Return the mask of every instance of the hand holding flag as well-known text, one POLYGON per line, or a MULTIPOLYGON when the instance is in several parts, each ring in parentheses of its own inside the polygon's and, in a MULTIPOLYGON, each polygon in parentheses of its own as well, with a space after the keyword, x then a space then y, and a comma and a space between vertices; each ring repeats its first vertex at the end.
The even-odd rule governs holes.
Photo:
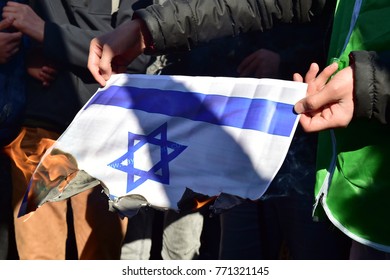
POLYGON ((21 210, 21 216, 48 201, 61 200, 101 183, 115 208, 121 212, 126 213, 130 201, 135 201, 138 208, 144 204, 163 209, 178 209, 178 203, 187 189, 212 198, 225 193, 248 199, 259 199, 266 190, 282 164, 289 147, 298 122, 298 116, 293 113, 293 105, 306 94, 306 84, 280 80, 240 78, 130 75, 121 74, 112 76, 105 88, 100 89, 82 109, 68 128, 42 159, 33 177, 21 210), (59 168, 55 161, 60 157, 67 163, 59 168))

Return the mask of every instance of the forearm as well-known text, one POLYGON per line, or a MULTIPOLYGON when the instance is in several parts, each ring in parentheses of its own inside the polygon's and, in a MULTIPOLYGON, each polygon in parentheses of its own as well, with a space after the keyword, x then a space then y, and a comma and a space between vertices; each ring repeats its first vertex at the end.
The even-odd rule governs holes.
POLYGON ((354 85, 355 101, 354 118, 362 118, 375 119, 384 124, 390 124, 390 51, 380 53, 365 51, 357 51, 351 53, 351 63, 354 70, 354 85))

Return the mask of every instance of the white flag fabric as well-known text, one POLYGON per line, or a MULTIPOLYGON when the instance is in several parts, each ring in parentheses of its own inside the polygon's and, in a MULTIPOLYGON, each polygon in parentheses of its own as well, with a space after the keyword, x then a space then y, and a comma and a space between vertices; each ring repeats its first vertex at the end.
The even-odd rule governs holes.
POLYGON ((298 122, 298 116, 293 111, 293 105, 306 94, 306 84, 297 82, 271 79, 138 75, 117 74, 113 76, 104 88, 98 90, 77 115, 71 124, 44 156, 31 183, 21 210, 25 213, 46 202, 64 199, 83 190, 69 175, 76 170, 87 174, 104 186, 111 200, 117 202, 125 197, 141 198, 154 208, 177 209, 177 204, 186 190, 212 197, 225 193, 248 199, 258 199, 263 195, 281 166, 287 153, 298 122), (53 164, 43 164, 49 157, 57 154, 64 155, 73 163, 71 168, 62 175, 62 187, 46 183, 60 180, 51 171, 53 164), (42 180, 42 173, 51 174, 42 180), (49 169, 42 172, 42 168, 49 169))

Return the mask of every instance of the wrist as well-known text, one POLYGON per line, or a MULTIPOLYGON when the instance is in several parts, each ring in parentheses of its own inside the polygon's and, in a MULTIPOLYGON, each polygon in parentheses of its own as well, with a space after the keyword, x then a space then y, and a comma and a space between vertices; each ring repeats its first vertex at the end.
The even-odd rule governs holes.
POLYGON ((43 43, 44 39, 45 22, 44 21, 40 21, 42 22, 39 22, 38 27, 35 31, 35 32, 34 36, 32 36, 35 40, 41 43, 43 43))
POLYGON ((21 30, 23 33, 39 43, 43 43, 44 39, 45 23, 44 21, 39 21, 33 26, 27 26, 22 30, 21 30))

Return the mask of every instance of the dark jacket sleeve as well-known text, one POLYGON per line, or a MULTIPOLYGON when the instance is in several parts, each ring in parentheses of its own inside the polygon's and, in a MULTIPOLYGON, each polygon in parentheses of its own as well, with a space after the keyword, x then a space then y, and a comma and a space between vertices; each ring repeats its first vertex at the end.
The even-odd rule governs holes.
POLYGON ((160 5, 153 5, 135 12, 135 16, 144 20, 147 26, 150 31, 153 42, 153 48, 147 50, 148 52, 159 53, 165 53, 177 50, 188 50, 201 43, 205 43, 215 38, 227 36, 235 36, 243 32, 258 31, 269 29, 278 23, 286 23, 295 21, 300 22, 307 22, 311 20, 313 16, 321 12, 325 4, 326 0, 273 1, 267 0, 216 0, 212 1, 194 0, 180 1, 168 0, 160 5))
POLYGON ((354 118, 362 118, 375 119, 384 124, 390 124, 390 51, 387 51, 379 53, 371 51, 355 51, 350 54, 350 59, 354 72, 354 83, 355 101, 354 118))
MULTIPOLYGON (((104 0, 96 1, 92 1, 86 6, 83 1, 43 0, 40 5, 44 7, 48 19, 45 24, 44 37, 44 44, 43 44, 45 56, 51 60, 54 61, 79 74, 87 75, 88 71, 87 66, 90 42, 93 38, 111 31, 118 25, 124 21, 132 17, 134 6, 137 2, 144 2, 137 0, 132 0, 120 1, 119 11, 115 14, 111 14, 111 1, 104 0)), ((144 73, 149 59, 141 55, 128 68, 128 73, 144 73)))

